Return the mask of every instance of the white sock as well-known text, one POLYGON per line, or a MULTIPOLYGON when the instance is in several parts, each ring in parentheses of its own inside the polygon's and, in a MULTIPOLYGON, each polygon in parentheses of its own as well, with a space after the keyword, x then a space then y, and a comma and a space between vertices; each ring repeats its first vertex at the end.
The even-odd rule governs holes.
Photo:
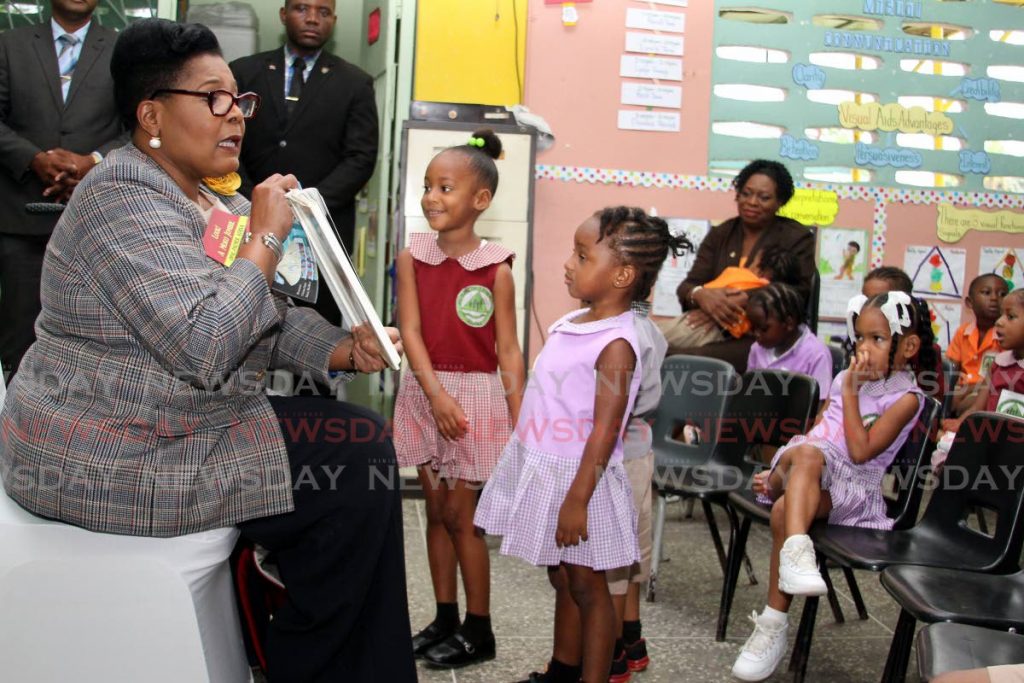
POLYGON ((764 618, 769 623, 781 626, 786 624, 788 621, 788 613, 778 610, 766 605, 760 616, 764 618))

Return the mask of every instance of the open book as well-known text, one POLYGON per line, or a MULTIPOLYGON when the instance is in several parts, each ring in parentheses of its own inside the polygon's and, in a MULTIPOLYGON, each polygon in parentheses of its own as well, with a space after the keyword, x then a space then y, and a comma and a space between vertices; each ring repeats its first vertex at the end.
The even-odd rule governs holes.
POLYGON ((330 216, 319 191, 314 188, 290 190, 286 196, 296 217, 303 227, 323 277, 340 309, 345 323, 352 326, 368 322, 389 367, 395 370, 399 369, 401 360, 397 350, 387 334, 354 269, 347 251, 338 239, 330 216))

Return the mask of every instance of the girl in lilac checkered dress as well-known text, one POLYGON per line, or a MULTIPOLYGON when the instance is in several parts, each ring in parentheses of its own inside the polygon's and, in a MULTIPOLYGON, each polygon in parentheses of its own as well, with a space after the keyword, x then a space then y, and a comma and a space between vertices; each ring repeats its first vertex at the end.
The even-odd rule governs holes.
POLYGON ((556 634, 555 656, 548 676, 564 675, 563 668, 582 667, 582 681, 608 681, 616 627, 605 571, 630 565, 639 560, 634 501, 623 465, 623 429, 633 407, 641 377, 640 355, 630 302, 645 299, 669 250, 677 251, 682 240, 671 235, 665 222, 634 208, 619 207, 594 214, 576 230, 573 250, 565 265, 565 282, 572 297, 590 302, 590 307, 568 314, 550 327, 549 337, 532 371, 514 434, 480 500, 474 522, 489 533, 503 536, 501 552, 548 568, 553 586, 567 585, 581 616, 575 622, 556 611, 556 624, 565 631, 556 634), (569 652, 561 649, 566 642, 577 644, 569 652))
POLYGON ((761 615, 751 615, 756 627, 733 666, 733 675, 744 681, 760 681, 770 676, 785 654, 788 610, 794 595, 823 595, 828 591, 816 564, 814 548, 807 531, 817 518, 833 524, 879 529, 891 528, 880 486, 884 474, 913 429, 925 399, 914 375, 922 368, 934 368, 931 343, 922 345, 922 338, 930 340, 930 320, 920 315, 910 296, 902 292, 891 292, 870 298, 860 295, 850 300, 847 316, 848 329, 857 346, 849 367, 833 380, 827 401, 817 423, 806 436, 798 436, 775 454, 770 469, 754 476, 753 487, 762 503, 774 502, 771 517, 773 544, 770 567, 768 604, 761 615))
POLYGON ((480 484, 489 478, 508 439, 519 408, 525 377, 523 357, 517 340, 511 251, 482 239, 474 231, 475 222, 488 207, 499 183, 495 160, 501 155, 501 142, 491 130, 475 131, 467 144, 448 149, 435 156, 426 169, 421 207, 434 233, 414 234, 397 259, 398 318, 408 361, 395 402, 394 441, 400 466, 416 466, 426 501, 428 558, 437 606, 436 619, 413 637, 414 653, 441 667, 461 666, 495 657, 495 648, 489 613, 490 579, 488 548, 473 521, 480 484), (456 566, 460 567, 467 600, 466 619, 460 624, 456 585, 456 566))

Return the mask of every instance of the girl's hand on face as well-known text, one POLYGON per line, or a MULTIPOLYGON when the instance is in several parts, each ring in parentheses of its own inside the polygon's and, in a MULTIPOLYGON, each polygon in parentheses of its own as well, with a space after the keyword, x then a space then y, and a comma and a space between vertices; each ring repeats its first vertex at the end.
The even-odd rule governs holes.
POLYGON ((850 389, 854 392, 858 392, 861 386, 872 379, 873 370, 868 359, 868 355, 866 351, 856 351, 851 357, 847 373, 844 379, 844 388, 850 389))
POLYGON ((432 412, 439 431, 446 440, 453 441, 462 437, 468 432, 469 424, 464 412, 458 402, 443 390, 440 395, 431 400, 432 412))
POLYGON ((556 533, 556 544, 559 548, 573 546, 588 540, 587 529, 587 509, 586 505, 568 498, 563 503, 559 512, 556 533))

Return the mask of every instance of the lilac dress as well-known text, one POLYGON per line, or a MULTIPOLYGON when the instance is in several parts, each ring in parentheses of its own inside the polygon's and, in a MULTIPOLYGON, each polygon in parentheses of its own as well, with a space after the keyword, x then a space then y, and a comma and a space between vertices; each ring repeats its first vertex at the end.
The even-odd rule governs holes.
POLYGON ((555 539, 559 511, 579 468, 585 444, 593 428, 593 411, 597 381, 595 364, 601 352, 614 340, 624 338, 635 351, 638 363, 631 382, 624 417, 632 412, 642 373, 632 310, 611 318, 582 323, 571 322, 587 309, 568 314, 551 326, 548 340, 536 362, 525 391, 518 423, 499 463, 480 498, 473 522, 490 534, 503 536, 500 553, 516 556, 538 566, 554 566, 565 563, 605 570, 628 566, 640 560, 636 534, 636 513, 629 482, 624 469, 622 436, 624 420, 606 470, 602 474, 587 507, 588 540, 572 547, 558 548, 555 539))
MULTIPOLYGON (((881 485, 883 476, 915 426, 924 402, 924 395, 910 371, 899 371, 885 379, 868 382, 861 387, 858 398, 861 416, 867 428, 907 393, 917 394, 919 401, 918 410, 885 451, 863 464, 854 464, 847 451, 842 402, 843 379, 848 371, 844 370, 833 380, 829 394, 829 403, 822 420, 805 435, 796 436, 775 454, 771 464, 772 469, 786 450, 802 444, 807 444, 820 450, 825 455, 825 465, 821 477, 821 489, 829 492, 833 506, 828 519, 829 524, 888 530, 892 528, 893 520, 886 515, 886 508, 881 485)), ((773 501, 759 493, 758 501, 767 505, 773 501)))

